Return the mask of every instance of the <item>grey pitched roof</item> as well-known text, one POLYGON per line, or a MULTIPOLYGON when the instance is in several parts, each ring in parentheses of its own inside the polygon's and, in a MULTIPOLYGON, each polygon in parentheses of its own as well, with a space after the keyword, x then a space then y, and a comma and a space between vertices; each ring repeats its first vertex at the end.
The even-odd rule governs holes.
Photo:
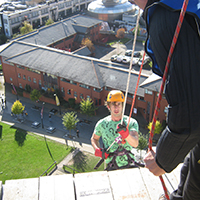
POLYGON ((91 53, 89 49, 87 49, 89 48, 85 46, 81 48, 78 49, 78 50, 71 52, 74 54, 86 56, 89 56, 91 53))
POLYGON ((36 31, 25 36, 21 37, 16 40, 21 41, 28 43, 42 45, 47 46, 57 41, 59 41, 64 38, 68 37, 77 33, 83 33, 85 34, 87 29, 103 21, 96 19, 94 19, 90 17, 79 15, 72 17, 52 24, 41 28, 36 31))
POLYGON ((0 55, 4 57, 8 57, 7 58, 14 56, 12 55, 18 55, 22 53, 26 52, 33 49, 37 47, 38 46, 32 45, 34 44, 30 44, 19 42, 10 42, 12 43, 8 43, 7 47, 3 49, 1 49, 1 51, 0 55))
MULTIPOLYGON (((62 50, 58 50, 53 48, 36 45, 26 44, 21 44, 21 42, 14 41, 6 48, 0 53, 0 55, 6 57, 7 61, 21 65, 26 67, 44 72, 67 79, 97 88, 101 88, 105 86, 118 89, 125 91, 127 82, 128 74, 128 70, 123 69, 114 67, 116 66, 108 62, 88 57, 81 56, 70 53, 62 50), (16 46, 24 48, 24 52, 21 50, 19 54, 16 50, 16 46), (27 45, 27 48, 23 47, 27 45)), ((136 85, 138 76, 136 72, 132 72, 130 82, 129 93, 134 94, 136 85)), ((138 95, 143 97, 144 93, 143 88, 138 88, 138 95)), ((140 83, 147 79, 147 76, 141 76, 140 83)))
POLYGON ((153 91, 159 92, 162 81, 162 78, 159 76, 153 73, 153 74, 146 79, 141 85, 140 83, 140 87, 153 91))
MULTIPOLYGON (((129 71, 127 70, 114 67, 110 67, 108 64, 107 66, 103 64, 99 63, 99 67, 101 74, 102 78, 104 81, 105 86, 115 89, 118 89, 125 92, 126 91, 128 75, 129 71)), ((134 94, 138 79, 138 73, 132 72, 130 76, 130 80, 128 92, 132 94, 134 94)), ((144 96, 144 89, 139 87, 137 93, 137 95, 142 96, 144 96)), ((141 83, 147 79, 147 76, 141 75, 139 83, 141 84, 141 83)))

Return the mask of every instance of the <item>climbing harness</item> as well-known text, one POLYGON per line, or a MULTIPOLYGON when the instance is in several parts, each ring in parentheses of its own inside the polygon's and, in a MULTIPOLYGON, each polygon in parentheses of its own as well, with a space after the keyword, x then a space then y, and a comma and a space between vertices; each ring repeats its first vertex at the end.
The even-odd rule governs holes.
POLYGON ((134 154, 130 151, 126 149, 121 146, 119 146, 117 150, 109 154, 109 157, 113 157, 111 161, 107 164, 107 166, 105 170, 107 170, 107 171, 120 169, 129 168, 143 167, 146 166, 142 163, 136 162, 136 160, 132 157, 129 155, 133 155, 134 157, 134 154), (122 156, 125 155, 127 156, 127 160, 128 164, 125 166, 119 167, 116 162, 117 155, 118 156, 122 156))
MULTIPOLYGON (((134 158, 130 156, 130 154, 134 156, 134 154, 130 151, 126 149, 121 146, 119 146, 116 151, 109 153, 109 157, 113 157, 111 161, 108 163, 106 168, 105 169, 105 170, 110 171, 110 170, 114 170, 126 168, 142 167, 146 166, 143 163, 137 162, 136 161, 134 158), (128 164, 126 166, 120 167, 117 165, 116 160, 117 156, 124 156, 122 155, 126 155, 128 159, 128 164)), ((122 140, 121 135, 114 140, 114 142, 105 150, 103 150, 102 154, 103 156, 105 152, 108 153, 110 148, 116 143, 121 144, 122 140)), ((94 169, 98 169, 102 163, 103 163, 105 158, 102 158, 96 165, 94 168, 94 169)))
MULTIPOLYGON (((104 147, 103 150, 102 155, 104 156, 105 151, 106 153, 108 153, 110 149, 115 143, 120 144, 122 140, 122 138, 123 137, 119 136, 116 138, 115 139, 111 145, 105 150, 104 151, 104 147)), ((103 163, 105 158, 103 156, 102 159, 98 162, 94 168, 94 169, 98 169, 99 166, 103 163)))

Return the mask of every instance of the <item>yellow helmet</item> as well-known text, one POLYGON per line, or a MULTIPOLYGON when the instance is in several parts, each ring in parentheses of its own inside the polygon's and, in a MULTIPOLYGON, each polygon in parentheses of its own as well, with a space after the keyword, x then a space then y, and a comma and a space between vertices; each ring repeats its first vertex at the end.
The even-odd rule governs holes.
POLYGON ((118 90, 114 90, 110 91, 107 97, 107 102, 124 102, 125 100, 125 98, 123 92, 122 92, 118 90))

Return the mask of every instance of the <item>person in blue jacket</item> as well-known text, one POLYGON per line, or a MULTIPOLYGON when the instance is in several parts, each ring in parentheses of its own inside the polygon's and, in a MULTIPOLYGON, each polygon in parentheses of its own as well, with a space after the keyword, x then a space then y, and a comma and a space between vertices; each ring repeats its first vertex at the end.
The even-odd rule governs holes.
MULTIPOLYGON (((184 161, 181 171, 181 177, 178 189, 169 195, 171 200, 200 200, 200 34, 199 26, 200 22, 199 18, 200 0, 189 0, 187 11, 185 15, 178 39, 171 60, 165 87, 165 96, 169 104, 168 108, 167 125, 159 140, 156 148, 156 152, 149 150, 144 159, 146 167, 156 176, 160 176, 166 172, 171 172, 180 163, 184 161)), ((153 72, 163 77, 163 75, 169 51, 175 31, 180 14, 180 10, 184 0, 133 0, 139 7, 144 10, 143 15, 146 22, 148 35, 145 46, 145 50, 153 61, 153 72)))

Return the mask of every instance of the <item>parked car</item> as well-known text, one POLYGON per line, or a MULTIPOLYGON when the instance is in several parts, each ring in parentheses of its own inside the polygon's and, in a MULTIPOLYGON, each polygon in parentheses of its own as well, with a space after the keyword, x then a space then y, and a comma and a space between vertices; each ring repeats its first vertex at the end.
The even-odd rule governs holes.
MULTIPOLYGON (((133 57, 138 57, 139 58, 141 54, 140 55, 140 51, 134 51, 133 57)), ((134 50, 128 50, 125 52, 125 56, 131 56, 132 55, 132 51, 134 50)))
MULTIPOLYGON (((152 59, 147 55, 145 55, 143 65, 147 63, 147 61, 150 61, 152 59)), ((141 65, 142 63, 142 58, 138 61, 138 65, 141 65)))
POLYGON ((134 65, 138 64, 139 60, 139 58, 133 57, 132 65, 134 65))
POLYGON ((125 56, 121 55, 118 55, 116 59, 116 61, 121 63, 123 59, 125 56))
POLYGON ((53 109, 50 110, 49 114, 53 115, 57 114, 58 110, 53 108, 53 109))
POLYGON ((111 55, 111 60, 112 62, 116 62, 117 56, 118 55, 113 55, 112 57, 111 55))
POLYGON ((122 58, 122 63, 126 63, 124 64, 130 63, 131 59, 131 57, 125 56, 122 58))

